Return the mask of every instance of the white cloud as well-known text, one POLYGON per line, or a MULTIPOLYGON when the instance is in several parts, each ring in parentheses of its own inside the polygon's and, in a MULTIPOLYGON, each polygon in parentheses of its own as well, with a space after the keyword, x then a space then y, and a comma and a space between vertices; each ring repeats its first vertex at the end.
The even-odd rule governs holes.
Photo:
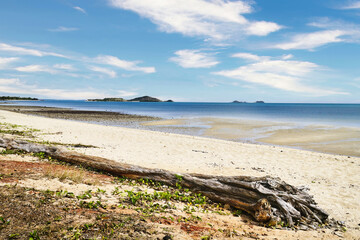
POLYGON ((20 72, 31 73, 39 73, 43 72, 53 74, 63 74, 74 77, 82 77, 86 78, 86 77, 76 74, 72 73, 72 72, 77 70, 70 64, 55 64, 52 66, 42 65, 32 64, 34 65, 30 65, 13 68, 16 70, 20 72))
POLYGON ((154 67, 141 67, 137 65, 141 62, 137 61, 130 61, 122 60, 114 56, 105 55, 101 55, 96 58, 95 61, 96 62, 100 64, 104 64, 113 66, 129 71, 138 71, 146 73, 155 73, 156 71, 154 67))
POLYGON ((251 13, 252 9, 248 1, 206 0, 189 0, 185 1, 181 0, 156 0, 152 1, 136 0, 108 0, 109 4, 114 7, 136 12, 141 16, 149 19, 158 26, 161 31, 172 33, 180 33, 189 36, 201 36, 216 41, 222 41, 231 38, 234 34, 253 35, 258 35, 263 36, 280 29, 282 27, 275 23, 262 21, 258 22, 252 22, 246 19, 243 14, 251 13))
POLYGON ((218 64, 219 63, 214 57, 209 54, 200 52, 199 50, 190 50, 186 49, 184 50, 180 50, 175 52, 176 57, 171 57, 169 60, 174 62, 183 67, 184 68, 209 68, 214 66, 218 64))
POLYGON ((88 68, 93 71, 102 73, 108 75, 109 77, 114 78, 118 75, 117 74, 115 71, 105 68, 96 66, 89 66, 88 68))
POLYGON ((8 67, 9 64, 13 62, 18 61, 18 58, 14 57, 6 58, 0 57, 0 69, 4 69, 4 68, 8 67))
POLYGON ((57 73, 57 71, 51 67, 42 65, 26 65, 28 66, 18 67, 14 69, 21 72, 26 72, 30 73, 37 72, 45 72, 53 74, 57 73))
POLYGON ((54 29, 49 29, 49 31, 56 32, 68 32, 80 30, 78 28, 70 27, 58 26, 60 27, 58 27, 54 29))
POLYGON ((66 56, 57 53, 44 51, 33 49, 15 46, 3 43, 0 43, 0 51, 6 52, 10 52, 19 55, 28 55, 41 57, 48 56, 52 56, 66 58, 66 56))
MULTIPOLYGON (((254 54, 243 52, 239 52, 241 53, 236 53, 231 55, 232 57, 245 59, 246 60, 258 62, 261 61, 266 61, 271 59, 271 57, 267 56, 259 56, 254 54)), ((294 57, 292 54, 284 54, 286 55, 282 55, 279 59, 286 60, 290 59, 294 57)))
POLYGON ((285 50, 296 49, 306 49, 311 50, 318 47, 331 43, 344 42, 345 40, 341 38, 339 37, 341 37, 348 34, 348 32, 340 30, 326 30, 322 31, 319 31, 311 33, 302 34, 298 34, 294 36, 290 42, 288 42, 277 44, 271 47, 285 50))
POLYGON ((273 60, 268 57, 260 57, 257 62, 242 66, 236 69, 230 70, 225 70, 213 73, 213 74, 252 83, 264 85, 287 91, 306 93, 318 96, 336 94, 346 94, 348 93, 329 90, 308 86, 302 83, 310 73, 312 73, 320 68, 319 66, 313 63, 309 62, 289 60, 273 60))
POLYGON ((78 6, 76 6, 72 8, 74 9, 85 14, 87 14, 87 12, 82 8, 78 6))
POLYGON ((20 82, 19 79, 13 78, 4 79, 6 78, 0 78, 0 85, 19 85, 20 82))
POLYGON ((117 91, 120 97, 131 97, 139 95, 137 92, 126 91, 122 90, 119 90, 117 91))
MULTIPOLYGON (((233 54, 232 57, 240 58, 253 61, 258 61, 264 58, 263 56, 259 56, 254 54, 248 53, 235 53, 237 54, 233 54)), ((267 58, 269 57, 264 57, 267 58)))
POLYGON ((45 98, 58 99, 80 99, 97 98, 101 98, 106 95, 97 91, 90 91, 83 89, 68 90, 66 89, 54 89, 42 88, 34 85, 30 85, 26 84, 18 79, 0 79, 0 92, 8 94, 19 94, 29 96, 40 96, 45 98))
POLYGON ((72 66, 74 65, 68 64, 55 64, 53 67, 57 69, 62 70, 72 71, 77 70, 72 66))
POLYGON ((346 9, 344 10, 353 9, 360 9, 360 1, 353 1, 341 7, 341 9, 346 9))
POLYGON ((275 23, 271 22, 261 21, 257 21, 259 22, 255 22, 248 24, 250 25, 246 28, 247 30, 247 34, 250 35, 265 36, 273 32, 275 32, 281 29, 282 27, 275 23))
POLYGON ((287 55, 283 55, 281 58, 281 59, 286 60, 290 59, 294 57, 292 54, 285 54, 287 55))

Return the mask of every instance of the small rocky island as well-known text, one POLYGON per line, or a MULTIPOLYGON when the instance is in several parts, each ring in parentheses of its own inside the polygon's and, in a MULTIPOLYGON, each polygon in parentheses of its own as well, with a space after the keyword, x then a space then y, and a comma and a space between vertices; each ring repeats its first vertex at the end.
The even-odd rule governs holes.
POLYGON ((40 99, 28 97, 23 97, 7 96, 0 96, 0 101, 12 101, 10 100, 14 101, 15 100, 22 101, 26 100, 24 101, 37 101, 40 99))
MULTIPOLYGON (((231 103, 250 103, 245 101, 240 101, 236 100, 231 103)), ((253 103, 259 104, 263 104, 266 102, 262 101, 257 101, 253 103)))
POLYGON ((94 99, 89 99, 86 101, 101 102, 174 102, 171 100, 163 101, 159 99, 153 97, 147 96, 141 96, 143 97, 139 97, 132 99, 128 100, 121 98, 112 98, 94 99))

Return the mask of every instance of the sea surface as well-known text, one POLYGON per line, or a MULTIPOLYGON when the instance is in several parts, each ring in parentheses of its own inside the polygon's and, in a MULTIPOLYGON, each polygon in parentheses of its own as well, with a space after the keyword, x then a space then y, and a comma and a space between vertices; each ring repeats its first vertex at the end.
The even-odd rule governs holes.
POLYGON ((168 119, 179 118, 216 117, 218 118, 249 119, 280 122, 291 122, 301 124, 311 124, 330 125, 352 127, 360 127, 360 104, 319 104, 315 103, 311 104, 307 103, 216 103, 172 102, 174 103, 163 102, 150 103, 132 102, 90 102, 78 100, 44 100, 40 101, 12 101, 13 104, 32 106, 61 107, 82 110, 109 111, 159 117, 168 119))

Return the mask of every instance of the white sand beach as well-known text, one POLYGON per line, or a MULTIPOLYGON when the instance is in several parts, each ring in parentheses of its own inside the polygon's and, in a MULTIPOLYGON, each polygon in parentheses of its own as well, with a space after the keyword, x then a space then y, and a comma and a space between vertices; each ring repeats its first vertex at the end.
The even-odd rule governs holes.
POLYGON ((332 218, 346 222, 350 229, 359 233, 360 215, 360 158, 328 154, 275 146, 251 144, 183 135, 118 127, 106 126, 66 120, 51 119, 42 117, 31 116, 5 111, 0 111, 0 122, 22 125, 41 130, 38 134, 38 138, 47 141, 66 143, 78 143, 97 146, 99 148, 89 148, 78 150, 85 154, 103 157, 117 161, 152 168, 160 168, 178 172, 189 172, 222 175, 237 175, 260 176, 269 175, 273 177, 278 177, 292 185, 299 186, 306 186, 310 188, 310 193, 315 199, 319 206, 328 212, 332 218))

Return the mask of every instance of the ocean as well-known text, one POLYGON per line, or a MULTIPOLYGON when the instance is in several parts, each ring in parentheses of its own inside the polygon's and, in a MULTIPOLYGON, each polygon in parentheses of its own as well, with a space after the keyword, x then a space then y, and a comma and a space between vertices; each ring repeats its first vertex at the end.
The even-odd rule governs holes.
POLYGON ((175 102, 171 103, 165 102, 103 102, 90 102, 78 100, 43 100, 41 101, 12 101, 13 104, 32 106, 61 107, 82 110, 109 111, 158 117, 169 119, 176 118, 219 117, 217 118, 249 119, 279 122, 289 122, 301 124, 313 124, 330 125, 352 127, 360 127, 360 104, 333 104, 301 103, 209 103, 187 102, 175 102))

